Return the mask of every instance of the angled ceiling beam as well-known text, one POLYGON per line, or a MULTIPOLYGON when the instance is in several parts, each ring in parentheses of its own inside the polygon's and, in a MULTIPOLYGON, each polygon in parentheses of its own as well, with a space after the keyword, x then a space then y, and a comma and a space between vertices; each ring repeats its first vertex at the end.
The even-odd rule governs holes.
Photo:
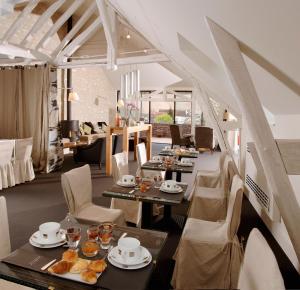
POLYGON ((35 57, 31 52, 30 50, 24 49, 14 45, 10 44, 0 44, 0 54, 6 55, 9 57, 19 57, 24 58, 35 59, 35 57))
POLYGON ((44 36, 40 41, 35 48, 35 50, 37 50, 41 48, 43 46, 47 44, 47 43, 51 38, 61 27, 71 16, 83 2, 85 0, 77 0, 73 2, 65 12, 53 25, 50 29, 44 36))
POLYGON ((8 42, 15 33, 16 31, 22 27, 22 23, 24 22, 26 18, 32 11, 39 1, 40 0, 31 0, 33 1, 29 1, 28 3, 21 13, 14 22, 9 28, 6 32, 4 36, 1 41, 3 43, 8 42))
POLYGON ((26 44, 32 40, 34 36, 39 30, 43 25, 44 23, 48 21, 48 20, 62 5, 65 1, 66 0, 59 0, 55 2, 41 15, 33 26, 20 43, 21 46, 26 46, 26 44))
POLYGON ((240 108, 247 121, 248 127, 254 141, 267 179, 281 214, 292 244, 299 262, 300 260, 300 237, 298 234, 299 229, 300 211, 297 199, 289 179, 287 175, 283 161, 262 107, 239 46, 239 41, 232 35, 220 26, 210 19, 206 18, 209 29, 217 50, 222 61, 228 78, 231 83, 240 108))
POLYGON ((101 27, 102 23, 99 17, 98 17, 91 25, 80 34, 68 45, 58 54, 54 62, 57 63, 61 62, 63 58, 68 57, 72 54, 85 42, 93 35, 95 31, 101 27))
POLYGON ((70 31, 64 38, 53 52, 51 55, 54 59, 58 54, 72 39, 76 34, 82 27, 87 21, 94 12, 96 8, 96 4, 97 3, 93 2, 92 3, 86 10, 79 20, 76 23, 70 31))
POLYGON ((107 6, 104 0, 96 0, 97 6, 98 6, 99 14, 103 22, 103 26, 106 39, 107 43, 107 61, 108 69, 115 70, 117 65, 116 61, 117 47, 117 19, 115 11, 109 6, 107 6))
MULTIPOLYGON (((132 57, 120 58, 117 59, 117 65, 126 65, 137 64, 154 63, 158 62, 169 61, 167 57, 162 54, 156 54, 154 55, 149 55, 132 57)), ((102 66, 107 65, 107 59, 105 58, 99 59, 101 58, 95 58, 93 59, 85 59, 75 60, 71 62, 64 62, 62 61, 56 62, 58 67, 61 68, 71 68, 77 66, 75 67, 94 66, 92 65, 98 66, 102 66)))

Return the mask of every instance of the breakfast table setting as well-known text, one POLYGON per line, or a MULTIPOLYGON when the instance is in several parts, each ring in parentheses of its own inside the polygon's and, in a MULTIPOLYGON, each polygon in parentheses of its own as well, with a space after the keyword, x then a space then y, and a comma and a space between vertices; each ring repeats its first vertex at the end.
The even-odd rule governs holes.
POLYGON ((158 259, 167 237, 167 233, 130 227, 121 227, 109 222, 94 224, 88 223, 83 220, 76 220, 70 216, 60 223, 54 222, 43 223, 29 238, 28 243, 17 249, 0 262, 0 278, 31 287, 37 289, 101 289, 105 290, 122 289, 147 289, 147 285, 158 259))
POLYGON ((171 146, 165 146, 159 153, 160 156, 178 156, 179 160, 182 158, 198 158, 199 154, 199 152, 194 148, 186 148, 175 145, 174 145, 172 149, 171 146))

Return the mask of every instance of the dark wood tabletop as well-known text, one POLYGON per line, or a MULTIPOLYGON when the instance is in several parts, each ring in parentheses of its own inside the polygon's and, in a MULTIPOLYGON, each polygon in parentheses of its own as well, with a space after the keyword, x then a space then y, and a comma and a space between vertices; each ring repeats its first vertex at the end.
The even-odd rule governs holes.
POLYGON ((179 173, 193 173, 194 165, 194 164, 191 166, 183 166, 176 164, 172 164, 172 165, 167 167, 162 163, 152 163, 148 161, 141 166, 141 169, 151 170, 160 171, 181 172, 179 173))
MULTIPOLYGON (((50 275, 45 271, 40 270, 41 266, 38 263, 43 265, 54 259, 59 260, 66 248, 62 247, 47 249, 36 248, 28 243, 12 253, 8 258, 3 259, 0 263, 0 278, 31 287, 37 289, 53 289, 57 290, 92 289, 115 290, 147 289, 147 285, 165 242, 167 237, 167 233, 148 230, 144 230, 132 227, 116 227, 113 234, 114 238, 112 244, 116 244, 120 236, 126 231, 127 236, 138 238, 141 242, 141 245, 145 247, 151 252, 153 259, 152 263, 144 268, 136 270, 126 270, 117 268, 107 262, 108 266, 104 273, 99 278, 95 285, 90 285, 65 279, 50 275), (32 255, 31 261, 27 260, 32 255), (21 262, 18 257, 23 260, 21 262)), ((81 224, 83 235, 82 240, 86 240, 86 233, 87 225, 81 224)), ((96 258, 100 258, 104 256, 105 252, 101 251, 96 258)))

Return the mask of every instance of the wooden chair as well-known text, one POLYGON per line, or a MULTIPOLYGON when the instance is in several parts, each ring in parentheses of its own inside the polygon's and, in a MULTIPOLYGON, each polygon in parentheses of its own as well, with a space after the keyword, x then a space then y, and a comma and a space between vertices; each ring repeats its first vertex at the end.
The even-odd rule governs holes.
POLYGON ((181 131, 181 127, 178 125, 172 124, 174 125, 170 125, 170 129, 172 141, 172 149, 174 145, 184 146, 189 147, 193 144, 192 143, 190 139, 190 136, 186 136, 186 137, 183 136, 181 131))
POLYGON ((205 151, 209 151, 213 152, 213 129, 208 127, 197 126, 196 128, 195 126, 195 148, 201 152, 205 151))

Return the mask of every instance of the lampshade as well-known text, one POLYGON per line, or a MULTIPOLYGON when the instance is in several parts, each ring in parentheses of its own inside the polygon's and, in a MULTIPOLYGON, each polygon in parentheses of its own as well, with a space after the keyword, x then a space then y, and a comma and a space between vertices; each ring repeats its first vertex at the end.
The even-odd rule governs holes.
POLYGON ((70 92, 68 96, 68 101, 78 101, 79 99, 79 97, 77 93, 75 92, 70 92))
POLYGON ((119 99, 117 103, 117 107, 121 108, 125 106, 124 101, 121 99, 119 99))

